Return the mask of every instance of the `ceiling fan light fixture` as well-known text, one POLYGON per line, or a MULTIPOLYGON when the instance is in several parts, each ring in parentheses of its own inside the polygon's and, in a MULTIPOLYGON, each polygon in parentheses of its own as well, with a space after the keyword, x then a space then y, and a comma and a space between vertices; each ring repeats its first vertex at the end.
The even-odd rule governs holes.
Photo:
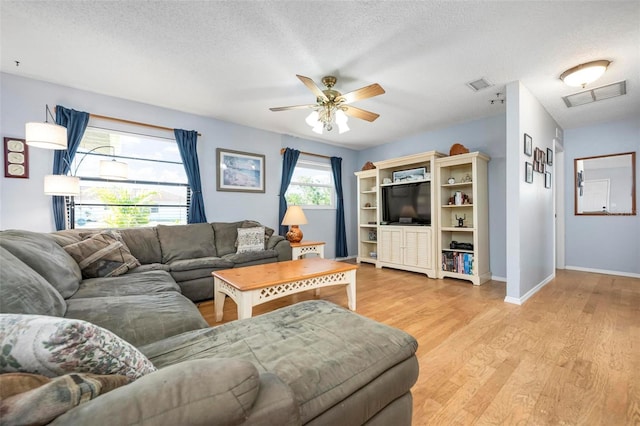
POLYGON ((344 111, 340 109, 338 109, 335 115, 335 121, 338 126, 339 132, 339 134, 345 133, 349 131, 350 129, 347 124, 348 120, 348 118, 344 111))
POLYGON ((315 110, 309 114, 305 120, 308 125, 312 127, 313 127, 318 123, 319 119, 319 115, 317 111, 315 110))
POLYGON ((375 113, 347 105, 359 100, 365 99, 384 94, 384 90, 379 84, 375 83, 347 93, 343 94, 333 88, 337 80, 334 76, 324 76, 322 82, 327 88, 322 90, 308 77, 296 75, 302 82, 316 97, 316 104, 268 108, 275 112, 279 111, 303 109, 311 108, 312 112, 305 118, 305 122, 310 126, 315 133, 322 134, 324 130, 331 131, 336 124, 340 134, 351 130, 347 124, 348 119, 347 115, 371 122, 375 121, 380 115, 375 113))
POLYGON ((321 134, 323 133, 323 123, 319 121, 313 126, 312 130, 314 133, 321 134))
POLYGON ((573 87, 584 87, 588 84, 594 82, 602 76, 611 62, 607 60, 598 60, 578 65, 567 70, 560 75, 560 79, 566 84, 573 87))

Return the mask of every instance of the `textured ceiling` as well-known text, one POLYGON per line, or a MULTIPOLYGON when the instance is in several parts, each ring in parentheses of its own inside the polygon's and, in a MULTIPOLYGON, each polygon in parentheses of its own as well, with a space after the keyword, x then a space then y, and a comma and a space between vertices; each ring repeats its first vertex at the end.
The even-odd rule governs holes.
MULTIPOLYGON (((359 149, 386 143, 459 122, 504 113, 505 105, 489 103, 508 83, 519 79, 565 129, 614 119, 640 115, 640 1, 513 1, 509 2, 451 1, 14 1, 0 0, 1 71, 276 132, 359 149), (269 107, 314 103, 314 96, 294 75, 311 77, 318 85, 325 74, 339 77, 335 88, 344 93, 377 82, 386 90, 386 94, 352 104, 382 115, 373 123, 350 118, 351 132, 340 135, 335 130, 318 136, 305 124, 306 110, 271 112, 269 107), (589 88, 627 79, 627 95, 569 109, 560 98, 580 90, 564 85, 557 77, 567 68, 596 59, 612 60, 608 72, 589 88), (496 85, 475 93, 465 84, 482 77, 496 85)), ((180 123, 153 123, 171 126, 180 123)))

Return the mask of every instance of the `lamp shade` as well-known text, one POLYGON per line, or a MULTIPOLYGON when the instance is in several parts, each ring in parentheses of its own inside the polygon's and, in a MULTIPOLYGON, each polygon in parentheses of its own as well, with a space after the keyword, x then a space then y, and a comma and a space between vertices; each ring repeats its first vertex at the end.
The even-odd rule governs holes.
POLYGON ((588 84, 596 80, 602 76, 611 62, 607 60, 598 60, 578 65, 562 73, 560 79, 566 84, 573 87, 584 87, 588 84))
POLYGON ((46 122, 30 122, 25 124, 25 139, 27 144, 39 148, 62 150, 67 149, 67 129, 63 126, 46 122))
POLYGON ((308 224, 307 220, 301 207, 299 206, 289 206, 282 221, 282 225, 290 226, 293 225, 308 224))
POLYGON ((80 194, 80 179, 74 176, 60 175, 46 175, 44 181, 44 192, 46 195, 73 196, 80 194))
POLYGON ((350 129, 347 124, 348 120, 348 118, 344 111, 338 109, 335 115, 335 120, 337 125, 338 125, 340 135, 341 134, 349 131, 350 129))
POLYGON ((314 127, 317 123, 319 119, 319 115, 317 111, 314 110, 309 114, 305 120, 308 125, 312 127, 314 127))
POLYGON ((120 180, 126 180, 128 177, 128 165, 127 163, 116 161, 115 159, 110 161, 108 160, 100 160, 100 169, 99 173, 100 177, 105 179, 120 180))

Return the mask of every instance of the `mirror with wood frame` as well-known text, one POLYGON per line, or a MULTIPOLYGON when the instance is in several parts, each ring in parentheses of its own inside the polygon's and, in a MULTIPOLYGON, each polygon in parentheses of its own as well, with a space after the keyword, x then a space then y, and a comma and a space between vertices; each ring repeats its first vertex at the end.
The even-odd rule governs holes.
POLYGON ((575 215, 636 215, 636 165, 635 152, 623 153, 580 158, 574 160, 575 191, 574 202, 574 209, 575 215))

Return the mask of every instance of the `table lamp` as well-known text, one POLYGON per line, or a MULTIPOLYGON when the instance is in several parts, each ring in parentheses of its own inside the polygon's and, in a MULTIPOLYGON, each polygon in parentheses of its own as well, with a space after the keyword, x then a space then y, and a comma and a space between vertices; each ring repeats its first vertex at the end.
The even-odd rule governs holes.
POLYGON ((286 235, 286 239, 291 243, 298 243, 302 240, 303 234, 299 227, 300 224, 308 224, 307 220, 301 207, 299 206, 289 206, 282 221, 282 225, 290 226, 289 231, 286 235))

